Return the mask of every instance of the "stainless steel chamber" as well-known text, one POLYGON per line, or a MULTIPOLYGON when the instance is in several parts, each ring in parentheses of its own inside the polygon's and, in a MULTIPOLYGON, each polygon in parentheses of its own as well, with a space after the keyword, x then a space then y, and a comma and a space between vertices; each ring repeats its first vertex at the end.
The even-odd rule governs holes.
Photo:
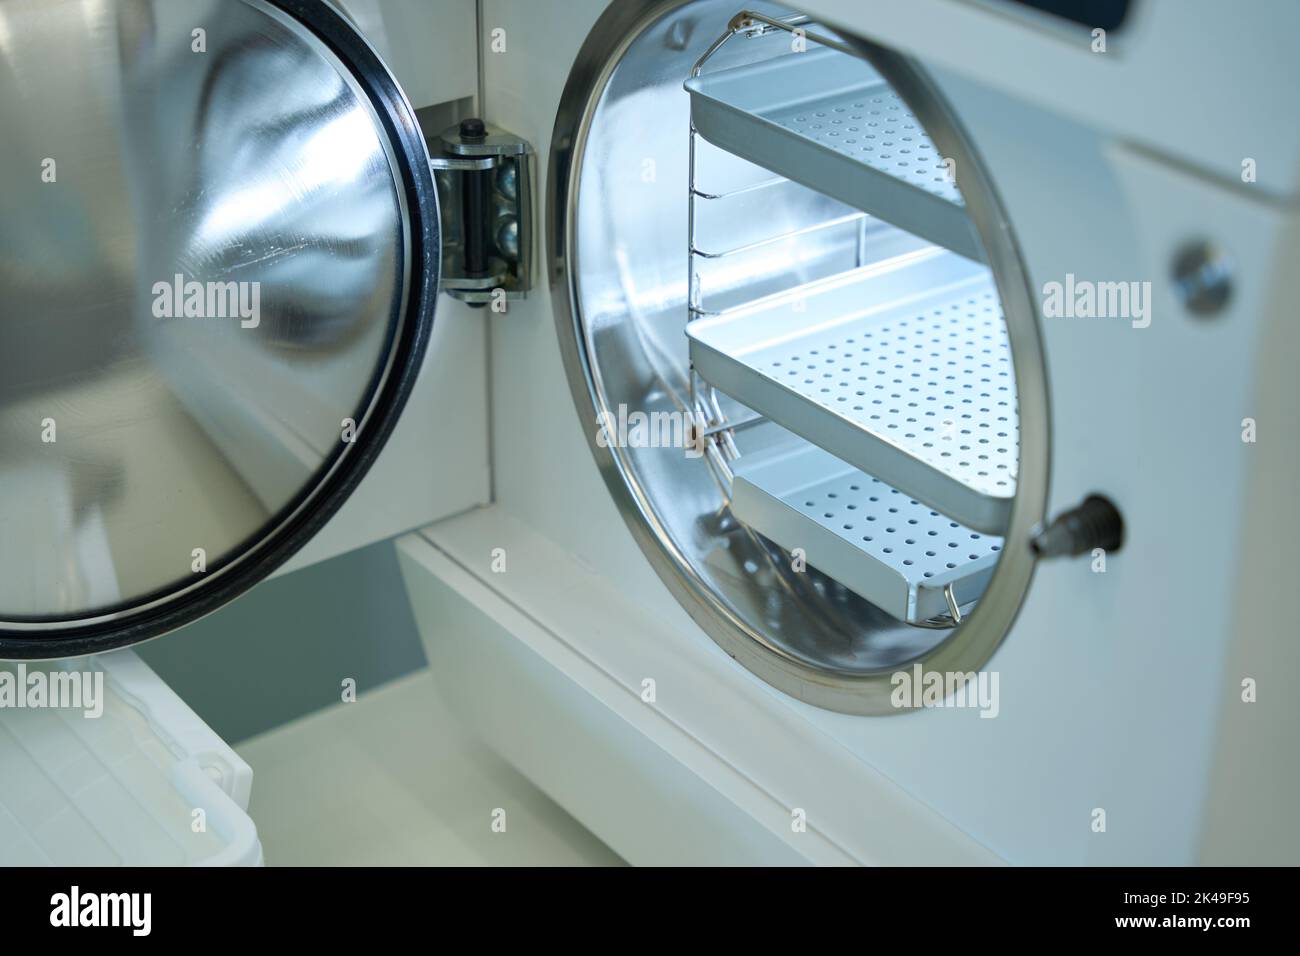
POLYGON ((104 649, 159 634, 218 606, 267 574, 324 523, 375 458, 406 398, 428 336, 440 268, 437 197, 414 115, 396 84, 361 36, 325 4, 284 0, 1 0, 0 5, 0 400, 0 653, 7 657, 56 657, 104 649))
POLYGON ((554 132, 550 192, 556 315, 575 400, 606 481, 648 557, 693 617, 728 653, 771 683, 801 699, 851 713, 893 713, 890 676, 917 661, 939 671, 973 671, 987 660, 1009 629, 1033 569, 1028 532, 1042 517, 1047 481, 1047 392, 1036 319, 1013 235, 976 148, 919 65, 769 4, 744 12, 725 0, 617 5, 597 25, 571 75, 554 132), (674 415, 686 421, 682 443, 668 439, 674 415), (640 413, 642 432, 624 426, 640 413))

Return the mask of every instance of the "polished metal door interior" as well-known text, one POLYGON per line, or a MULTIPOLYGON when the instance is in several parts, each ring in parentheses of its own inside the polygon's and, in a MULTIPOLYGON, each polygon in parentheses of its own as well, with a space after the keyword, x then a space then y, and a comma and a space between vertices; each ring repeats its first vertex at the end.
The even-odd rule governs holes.
POLYGON ((327 4, 294 0, 0 0, 0 425, 0 657, 54 657, 101 650, 154 636, 213 609, 264 577, 314 533, 356 485, 382 446, 408 394, 428 339, 440 267, 437 196, 414 114, 395 82, 361 36, 327 4))

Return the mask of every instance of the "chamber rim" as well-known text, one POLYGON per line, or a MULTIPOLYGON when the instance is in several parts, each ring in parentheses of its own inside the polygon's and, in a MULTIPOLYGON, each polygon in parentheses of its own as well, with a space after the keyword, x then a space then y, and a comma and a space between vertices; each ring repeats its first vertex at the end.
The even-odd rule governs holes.
MULTIPOLYGON (((977 609, 942 642, 883 671, 852 675, 815 668, 792 656, 742 619, 697 572, 669 534, 623 450, 599 443, 594 431, 586 428, 588 446, 626 525, 655 572, 697 625, 730 656, 771 685, 806 703, 849 714, 884 715, 906 712, 891 702, 891 674, 916 666, 940 672, 971 672, 984 666, 1007 635, 1021 607, 1036 565, 1028 544, 1031 530, 1044 519, 1050 475, 1049 396, 1041 336, 1024 260, 1004 207, 968 134, 920 63, 845 31, 839 31, 894 87, 945 156, 955 159, 961 172, 960 187, 996 284, 1008 327, 1020 409, 1020 451, 1017 489, 1003 553, 977 609)), ((579 52, 562 95, 553 132, 547 186, 547 218, 554 320, 578 418, 598 420, 612 412, 585 331, 577 283, 575 230, 585 149, 600 99, 615 70, 637 38, 663 18, 684 8, 691 0, 644 0, 613 5, 600 17, 579 52)))

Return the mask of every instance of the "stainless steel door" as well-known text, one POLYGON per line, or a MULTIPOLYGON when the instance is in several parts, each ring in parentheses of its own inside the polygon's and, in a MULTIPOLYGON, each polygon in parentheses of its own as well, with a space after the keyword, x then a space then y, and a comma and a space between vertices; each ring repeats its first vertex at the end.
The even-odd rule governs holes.
POLYGON ((361 36, 325 3, 302 0, 0 0, 0 422, 0 658, 41 658, 88 653, 147 639, 212 610, 266 576, 319 528, 355 486, 383 445, 413 383, 432 323, 440 259, 437 196, 414 114, 394 80, 361 36))

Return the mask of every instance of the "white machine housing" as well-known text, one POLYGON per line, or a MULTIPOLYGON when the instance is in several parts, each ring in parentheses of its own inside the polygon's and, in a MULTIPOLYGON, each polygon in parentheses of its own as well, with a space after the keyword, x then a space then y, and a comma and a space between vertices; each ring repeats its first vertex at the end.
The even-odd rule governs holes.
MULTIPOLYGON (((625 858, 636 863, 724 862, 1130 864, 1300 862, 1300 830, 1290 822, 1289 800, 1300 781, 1284 679, 1300 666, 1300 651, 1275 600, 1288 594, 1287 547, 1299 523, 1300 449, 1287 413, 1300 406, 1300 328, 1289 313, 1300 292, 1300 130, 1292 120, 1300 81, 1300 8, 1283 0, 1253 4, 1248 16, 1208 0, 1135 2, 1128 22, 1096 53, 1090 32, 1003 2, 808 0, 796 6, 840 30, 910 56, 927 71, 965 127, 1009 215, 1033 288, 1075 277, 1152 282, 1152 324, 1138 331, 1119 320, 1043 319, 1051 425, 1049 515, 1100 489, 1123 509, 1127 542, 1097 574, 1087 558, 1042 563, 1012 630, 988 666, 1001 676, 998 717, 944 708, 882 719, 817 710, 773 689, 723 654, 676 601, 637 546, 587 450, 589 422, 576 415, 545 288, 500 315, 477 314, 443 296, 423 379, 390 446, 360 491, 294 567, 426 523, 397 543, 406 584, 434 673, 464 716, 487 741, 625 858), (1202 238, 1227 251, 1233 264, 1231 301, 1217 317, 1199 320, 1178 299, 1171 268, 1178 248, 1202 238), (1244 419, 1257 423, 1257 441, 1243 442, 1244 419), (1257 700, 1243 701, 1245 680, 1255 681, 1257 700)), ((479 113, 533 143, 544 184, 556 110, 580 46, 609 5, 605 0, 541 3, 530 0, 339 0, 388 61, 417 108, 479 93, 479 113)))

